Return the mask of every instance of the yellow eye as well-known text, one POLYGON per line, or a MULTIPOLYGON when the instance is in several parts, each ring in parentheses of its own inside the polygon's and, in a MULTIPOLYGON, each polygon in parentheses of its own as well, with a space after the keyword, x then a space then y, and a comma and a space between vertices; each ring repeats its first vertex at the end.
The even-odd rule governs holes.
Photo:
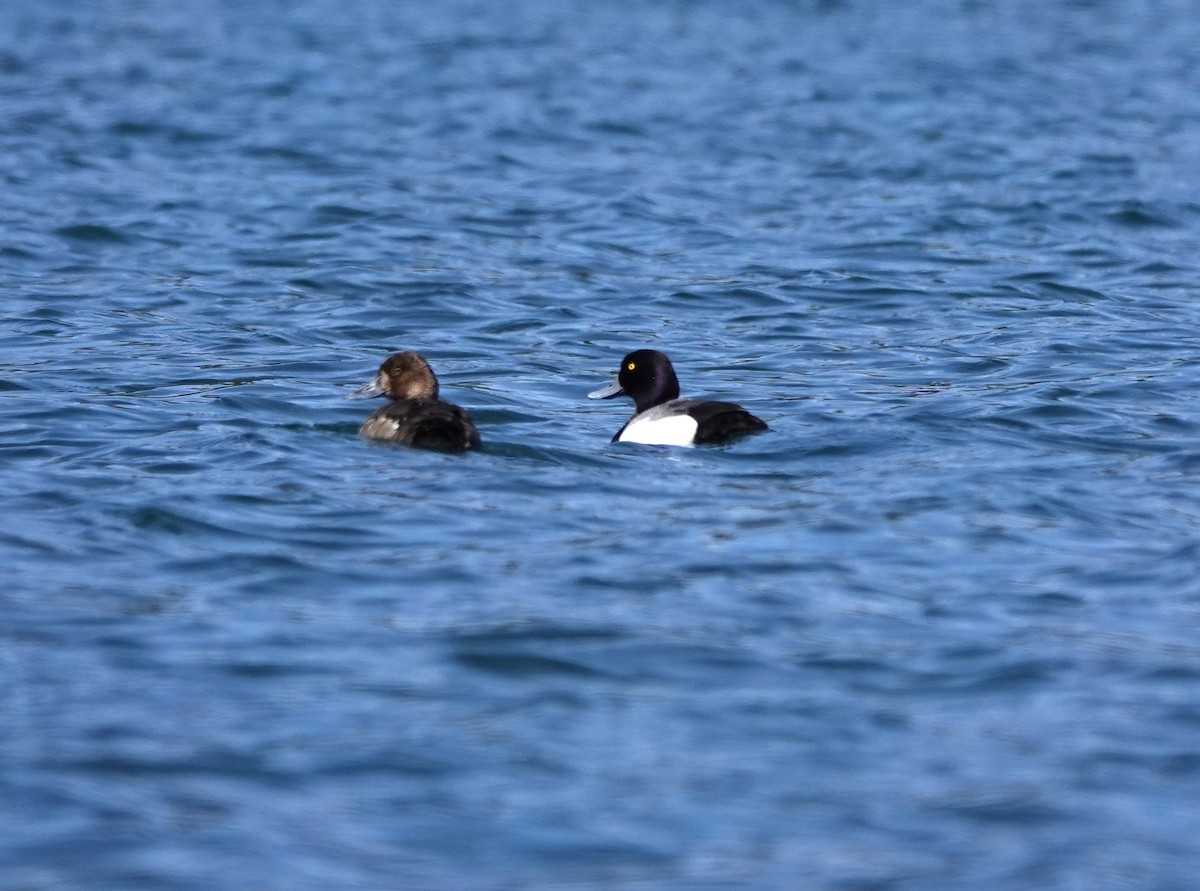
POLYGON ((631 362, 629 362, 626 367, 626 369, 631 371, 635 369, 636 365, 635 363, 631 362))

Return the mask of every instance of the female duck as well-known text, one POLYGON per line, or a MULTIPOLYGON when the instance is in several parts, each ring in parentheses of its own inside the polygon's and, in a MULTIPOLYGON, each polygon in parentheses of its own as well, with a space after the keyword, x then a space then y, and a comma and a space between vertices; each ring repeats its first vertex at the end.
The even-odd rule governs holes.
POLYGON ((352 395, 361 398, 384 395, 394 400, 369 416, 359 430, 360 435, 373 439, 404 443, 418 447, 446 451, 463 451, 481 448, 481 438, 468 413, 458 406, 438 399, 438 381, 427 361, 416 352, 401 352, 389 356, 381 365, 374 379, 352 395))
POLYGON ((637 350, 624 357, 615 383, 588 394, 590 398, 607 399, 626 394, 635 401, 635 415, 614 436, 612 441, 667 445, 690 445, 723 443, 740 436, 769 430, 767 424, 735 403, 696 399, 681 399, 677 377, 667 356, 655 350, 637 350))

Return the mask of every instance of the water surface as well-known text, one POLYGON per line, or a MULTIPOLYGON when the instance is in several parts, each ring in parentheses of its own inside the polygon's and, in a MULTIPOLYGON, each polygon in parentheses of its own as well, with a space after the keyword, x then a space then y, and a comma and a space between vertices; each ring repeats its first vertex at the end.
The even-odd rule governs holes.
POLYGON ((1197 259, 1200 254, 1200 19, 1187 3, 762 2, 345 4, 54 2, 11 11, 0 22, 0 467, 0 665, 0 886, 31 888, 1183 888, 1200 869, 1200 547, 1197 259), (671 354, 687 393, 739 400, 774 429, 730 447, 691 450, 609 444, 629 405, 586 400, 628 350, 645 345, 671 354), (471 410, 486 441, 483 453, 450 457, 362 441, 355 430, 370 406, 344 399, 391 349, 427 354, 448 398, 471 410))

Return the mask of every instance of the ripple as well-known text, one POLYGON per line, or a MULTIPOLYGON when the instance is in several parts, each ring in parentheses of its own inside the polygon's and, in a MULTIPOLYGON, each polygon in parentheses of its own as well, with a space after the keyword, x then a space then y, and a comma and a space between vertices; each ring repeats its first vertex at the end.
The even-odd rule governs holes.
POLYGON ((122 231, 108 226, 97 224, 77 224, 56 229, 55 233, 65 239, 84 244, 126 244, 131 243, 132 239, 122 231))
POLYGON ((478 671, 506 677, 523 677, 544 675, 570 677, 596 675, 595 671, 574 661, 550 657, 533 653, 507 653, 459 651, 455 657, 461 664, 478 671))
POLYGON ((0 557, 5 568, 0 739, 6 878, 28 887, 388 887, 530 886, 811 887, 1104 886, 1120 876, 1154 887, 1187 887, 1194 877, 1197 480, 1194 320, 1194 153, 1196 16, 1178 0, 1150 16, 1135 4, 929 4, 628 4, 437 5, 239 4, 236 27, 187 5, 144 0, 115 17, 102 7, 32 5, 0 20, 7 125, 1 132, 6 316, 0 372, 0 557), (671 353, 688 392, 739 400, 770 419, 772 433, 717 450, 610 445, 629 404, 589 405, 584 394, 636 345, 671 353), (487 448, 464 459, 365 442, 355 432, 367 409, 342 398, 391 349, 430 354, 446 395, 473 411, 487 448))

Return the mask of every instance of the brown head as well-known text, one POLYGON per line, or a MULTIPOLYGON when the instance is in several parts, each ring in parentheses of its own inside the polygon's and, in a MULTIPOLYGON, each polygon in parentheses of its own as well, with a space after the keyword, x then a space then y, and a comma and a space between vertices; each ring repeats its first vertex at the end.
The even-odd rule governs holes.
POLYGON ((438 397, 438 382, 427 361, 416 352, 407 351, 391 355, 382 363, 374 379, 356 392, 356 396, 365 397, 385 395, 395 400, 403 399, 414 400, 432 400, 438 397))

